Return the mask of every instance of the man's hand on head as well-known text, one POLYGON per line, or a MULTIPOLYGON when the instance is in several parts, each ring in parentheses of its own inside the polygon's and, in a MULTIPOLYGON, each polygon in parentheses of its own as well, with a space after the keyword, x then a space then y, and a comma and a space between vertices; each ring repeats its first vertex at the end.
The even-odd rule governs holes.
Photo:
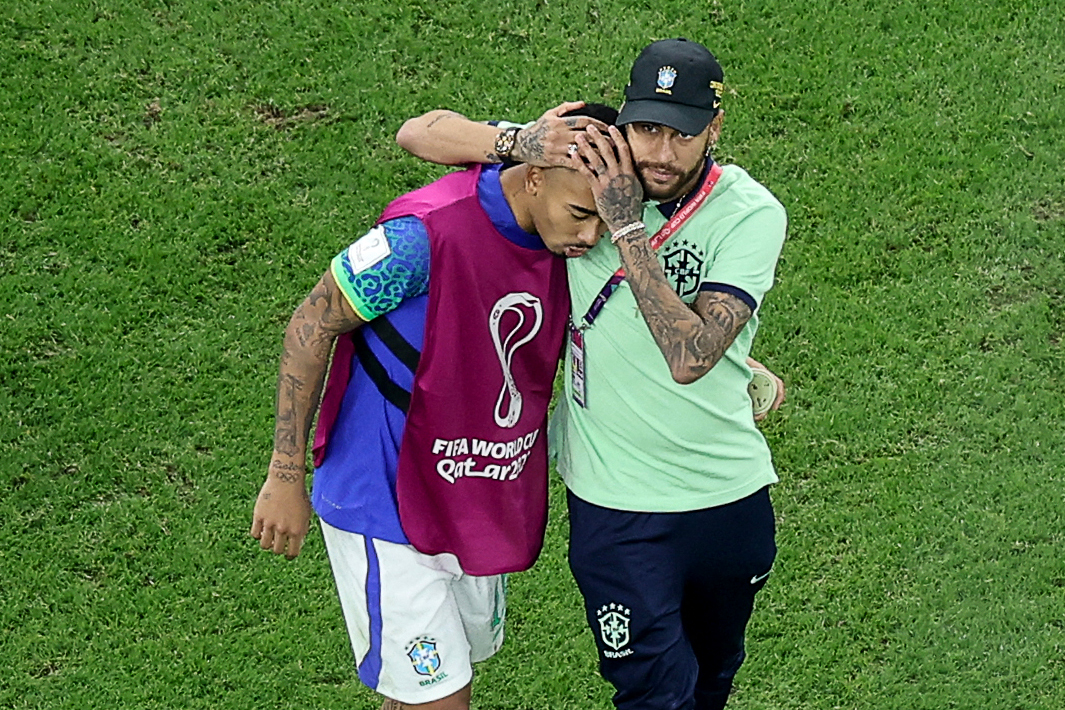
MULTIPOLYGON (((617 126, 609 126, 605 133, 593 126, 574 138, 577 149, 569 159, 568 166, 577 170, 587 179, 594 195, 598 212, 611 232, 638 222, 642 214, 643 190, 636 172, 628 145, 617 126)), ((646 240, 642 230, 639 234, 646 240)))
POLYGON ((566 102, 547 111, 530 126, 519 131, 510 158, 516 161, 539 167, 570 167, 570 146, 574 144, 577 136, 584 133, 590 125, 604 131, 608 127, 599 120, 586 116, 577 116, 567 117, 562 115, 584 106, 586 102, 566 102))

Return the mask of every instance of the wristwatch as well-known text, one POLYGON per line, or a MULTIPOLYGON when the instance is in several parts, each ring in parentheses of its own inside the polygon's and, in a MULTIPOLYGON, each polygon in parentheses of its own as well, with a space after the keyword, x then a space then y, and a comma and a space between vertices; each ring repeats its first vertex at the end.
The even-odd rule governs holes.
POLYGON ((495 138, 494 149, 495 154, 501 159, 508 159, 516 144, 516 137, 521 128, 519 127, 510 127, 499 132, 495 138))

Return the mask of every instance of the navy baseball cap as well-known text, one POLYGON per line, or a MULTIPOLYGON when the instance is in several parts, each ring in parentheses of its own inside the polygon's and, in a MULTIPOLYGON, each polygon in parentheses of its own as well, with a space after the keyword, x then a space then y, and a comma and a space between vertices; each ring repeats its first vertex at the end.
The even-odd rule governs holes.
POLYGON ((681 38, 656 41, 644 48, 633 64, 628 85, 625 90, 625 101, 617 121, 618 126, 639 122, 662 124, 689 135, 699 135, 720 111, 721 95, 723 91, 723 70, 712 53, 700 43, 681 38))

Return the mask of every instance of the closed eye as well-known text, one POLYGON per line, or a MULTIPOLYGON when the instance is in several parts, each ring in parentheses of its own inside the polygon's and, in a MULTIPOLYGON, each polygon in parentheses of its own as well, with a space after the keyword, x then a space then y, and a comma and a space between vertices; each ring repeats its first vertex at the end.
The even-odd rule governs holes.
POLYGON ((575 204, 569 204, 569 208, 573 217, 578 220, 584 220, 597 215, 597 212, 575 204))

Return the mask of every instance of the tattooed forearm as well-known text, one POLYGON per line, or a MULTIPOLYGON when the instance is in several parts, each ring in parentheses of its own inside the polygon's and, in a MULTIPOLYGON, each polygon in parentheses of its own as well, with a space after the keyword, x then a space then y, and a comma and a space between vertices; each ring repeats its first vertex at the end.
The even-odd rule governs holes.
POLYGON ((332 345, 338 334, 352 330, 363 322, 354 314, 330 276, 326 275, 293 314, 286 331, 278 378, 275 405, 275 428, 274 447, 277 454, 293 458, 302 463, 305 456, 310 429, 319 404, 332 345))
POLYGON ((752 315, 748 306, 737 298, 723 293, 714 293, 709 295, 704 307, 708 317, 716 323, 723 332, 739 331, 752 315))
POLYGON ((280 480, 287 483, 295 483, 303 480, 306 471, 305 467, 296 464, 288 463, 275 459, 271 462, 270 469, 274 476, 280 480))
POLYGON ((315 360, 309 372, 301 375, 283 371, 279 376, 276 402, 274 447, 276 452, 290 456, 298 457, 305 452, 308 436, 321 395, 329 352, 327 348, 324 353, 315 353, 315 360))
POLYGON ((709 292, 701 295, 697 302, 695 313, 702 319, 702 326, 695 329, 684 343, 686 355, 689 359, 689 374, 695 379, 711 369, 724 355, 752 315, 749 306, 737 297, 730 294, 718 292, 709 292))
POLYGON ((677 295, 664 273, 645 235, 641 232, 620 240, 622 261, 637 304, 676 381, 683 384, 694 382, 712 369, 721 358, 752 315, 750 308, 738 297, 720 292, 705 292, 699 295, 693 307, 686 305, 677 295))
MULTIPOLYGON (((597 205, 601 216, 606 224, 614 230, 638 220, 642 212, 643 189, 634 175, 624 174, 612 178, 597 200, 597 205)), ((638 232, 633 236, 638 237, 637 241, 647 242, 645 232, 638 232)))
POLYGON ((286 372, 283 368, 278 379, 277 393, 275 400, 275 428, 274 447, 276 452, 291 456, 296 456, 300 453, 299 438, 299 394, 304 388, 304 382, 298 377, 286 372))
POLYGON ((298 329, 291 329, 296 331, 294 335, 302 345, 299 351, 293 352, 286 337, 285 353, 282 358, 282 367, 278 379, 276 402, 274 448, 276 453, 299 458, 305 455, 308 436, 321 393, 332 340, 324 342, 318 334, 310 337, 311 347, 298 333, 298 329))

